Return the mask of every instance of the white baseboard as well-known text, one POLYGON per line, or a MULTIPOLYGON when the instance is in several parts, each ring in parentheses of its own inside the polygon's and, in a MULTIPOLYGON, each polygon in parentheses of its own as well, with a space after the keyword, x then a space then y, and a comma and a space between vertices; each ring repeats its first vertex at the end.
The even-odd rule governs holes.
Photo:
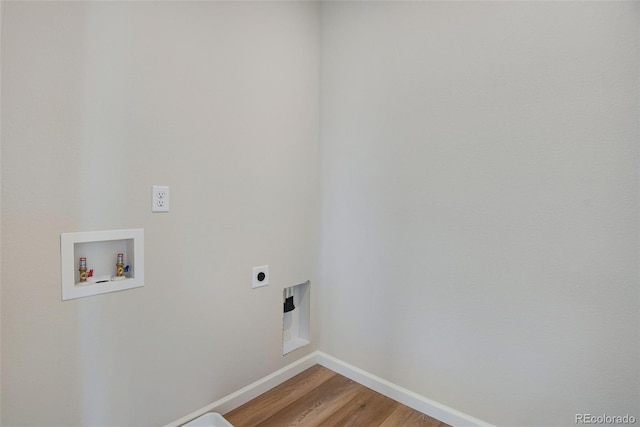
POLYGON ((246 386, 241 389, 222 398, 180 419, 166 425, 165 427, 178 427, 208 412, 217 412, 223 414, 232 410, 240 406, 249 401, 318 363, 316 359, 316 353, 312 353, 246 386))
POLYGON ((317 363, 388 397, 416 410, 455 427, 492 427, 492 425, 427 398, 374 375, 320 351, 316 351, 245 387, 167 425, 164 427, 178 427, 208 412, 217 412, 223 414, 236 408, 309 368, 317 363))
POLYGON ((388 397, 416 410, 450 425, 456 427, 492 427, 492 425, 420 395, 390 382, 320 351, 314 353, 317 363, 369 388, 388 397))

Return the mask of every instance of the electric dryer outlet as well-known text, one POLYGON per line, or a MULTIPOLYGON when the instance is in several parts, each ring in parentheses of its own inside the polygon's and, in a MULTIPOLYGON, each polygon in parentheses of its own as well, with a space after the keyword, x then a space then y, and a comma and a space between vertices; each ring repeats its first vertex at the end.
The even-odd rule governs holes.
POLYGON ((254 266, 253 271, 252 288, 256 288, 266 286, 269 284, 269 268, 268 264, 263 266, 255 267, 254 266))

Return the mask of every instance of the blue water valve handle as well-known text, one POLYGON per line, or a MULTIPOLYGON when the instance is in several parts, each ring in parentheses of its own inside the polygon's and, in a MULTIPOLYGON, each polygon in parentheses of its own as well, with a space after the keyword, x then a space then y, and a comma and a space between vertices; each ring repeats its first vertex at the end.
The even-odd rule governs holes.
POLYGON ((129 271, 130 266, 128 265, 127 264, 124 268, 124 272, 126 273, 130 272, 129 271))

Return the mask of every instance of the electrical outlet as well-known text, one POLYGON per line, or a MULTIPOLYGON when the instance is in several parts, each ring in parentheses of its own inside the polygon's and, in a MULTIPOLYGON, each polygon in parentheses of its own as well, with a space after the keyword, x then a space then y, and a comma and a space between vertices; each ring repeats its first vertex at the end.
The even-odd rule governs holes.
POLYGON ((169 212, 169 186, 161 186, 153 185, 152 188, 152 212, 169 212))
POLYGON ((268 264, 263 266, 253 268, 253 273, 252 288, 256 288, 269 285, 269 268, 268 264))

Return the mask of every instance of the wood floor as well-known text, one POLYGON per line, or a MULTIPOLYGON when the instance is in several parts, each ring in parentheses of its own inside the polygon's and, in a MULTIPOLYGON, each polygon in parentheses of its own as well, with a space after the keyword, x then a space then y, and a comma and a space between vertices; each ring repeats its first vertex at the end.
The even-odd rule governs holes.
POLYGON ((236 427, 277 427, 296 426, 309 427, 320 426, 391 427, 395 426, 410 427, 448 427, 448 425, 414 410, 319 365, 316 365, 223 416, 236 427))

